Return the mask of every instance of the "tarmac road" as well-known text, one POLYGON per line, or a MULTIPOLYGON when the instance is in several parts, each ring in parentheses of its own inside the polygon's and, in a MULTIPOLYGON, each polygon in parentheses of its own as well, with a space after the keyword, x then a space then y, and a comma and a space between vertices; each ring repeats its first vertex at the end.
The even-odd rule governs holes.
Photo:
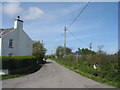
POLYGON ((105 85, 90 79, 82 76, 62 66, 57 63, 56 62, 49 59, 47 61, 48 63, 43 66, 40 70, 32 74, 25 76, 13 79, 3 80, 2 84, 3 86, 3 88, 112 88, 111 86, 105 85))

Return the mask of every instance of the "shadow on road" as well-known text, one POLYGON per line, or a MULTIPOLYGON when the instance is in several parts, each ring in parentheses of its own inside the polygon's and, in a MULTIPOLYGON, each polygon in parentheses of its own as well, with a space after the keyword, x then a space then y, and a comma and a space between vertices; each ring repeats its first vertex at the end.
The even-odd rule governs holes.
POLYGON ((53 62, 48 61, 44 64, 49 64, 53 62))

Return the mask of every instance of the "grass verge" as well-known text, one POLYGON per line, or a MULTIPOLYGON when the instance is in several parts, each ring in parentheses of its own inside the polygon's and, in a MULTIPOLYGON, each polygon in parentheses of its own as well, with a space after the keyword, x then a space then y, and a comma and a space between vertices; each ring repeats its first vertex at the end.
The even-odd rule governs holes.
POLYGON ((19 77, 25 76, 33 73, 39 70, 42 66, 41 64, 34 66, 34 68, 32 67, 27 71, 25 72, 27 73, 15 74, 2 75, 2 80, 14 78, 19 77))
POLYGON ((14 78, 24 76, 29 74, 10 74, 8 75, 2 75, 2 80, 14 78))
POLYGON ((120 88, 120 83, 115 82, 106 80, 107 79, 100 78, 99 76, 95 76, 88 73, 83 72, 80 70, 78 70, 74 68, 67 65, 66 66, 64 62, 62 62, 62 60, 55 58, 53 58, 51 59, 57 62, 67 68, 81 75, 94 80, 98 82, 103 83, 107 85, 111 85, 111 86, 116 88, 120 88))

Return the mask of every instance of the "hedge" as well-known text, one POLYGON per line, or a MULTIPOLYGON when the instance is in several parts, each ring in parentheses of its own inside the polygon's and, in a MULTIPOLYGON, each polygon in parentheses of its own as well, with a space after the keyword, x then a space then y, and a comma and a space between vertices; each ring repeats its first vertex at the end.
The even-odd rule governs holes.
POLYGON ((11 72, 9 73, 20 73, 24 72, 30 68, 36 65, 37 65, 37 58, 34 56, 17 56, 9 57, 3 56, 2 59, 2 69, 7 69, 11 72))
MULTIPOLYGON (((111 82, 120 83, 120 76, 119 72, 120 68, 118 64, 118 56, 116 55, 106 55, 103 54, 99 55, 81 55, 77 56, 73 55, 67 55, 63 57, 60 57, 56 60, 59 62, 64 65, 74 68, 76 70, 82 71, 83 72, 88 73, 94 76, 99 77, 106 80, 106 81, 111 82), (93 68, 94 63, 95 64, 98 64, 98 68, 96 69, 93 68)), ((119 87, 120 87, 120 86, 116 86, 119 87)))

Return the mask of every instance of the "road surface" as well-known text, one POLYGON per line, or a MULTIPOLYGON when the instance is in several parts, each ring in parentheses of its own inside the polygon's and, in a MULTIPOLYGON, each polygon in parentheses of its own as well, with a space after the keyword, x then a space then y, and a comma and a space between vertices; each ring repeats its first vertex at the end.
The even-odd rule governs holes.
POLYGON ((111 86, 105 85, 95 81, 82 76, 62 66, 57 63, 56 62, 49 59, 47 61, 48 63, 43 66, 40 70, 32 74, 25 76, 13 79, 3 80, 2 84, 3 86, 3 88, 111 88, 111 86))

